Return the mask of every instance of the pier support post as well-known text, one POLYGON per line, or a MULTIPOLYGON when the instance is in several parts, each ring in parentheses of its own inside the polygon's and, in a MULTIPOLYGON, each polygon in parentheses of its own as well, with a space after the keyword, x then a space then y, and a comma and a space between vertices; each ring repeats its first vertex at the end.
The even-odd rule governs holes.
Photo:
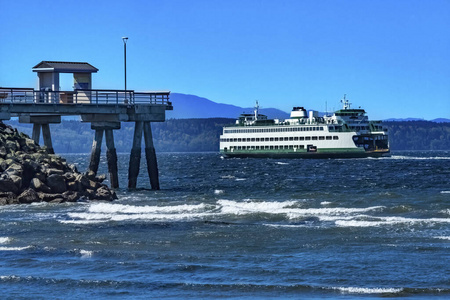
POLYGON ((139 174, 140 163, 141 153, 141 147, 143 127, 143 122, 138 120, 135 124, 135 128, 134 132, 133 143, 130 155, 129 165, 128 182, 128 188, 136 188, 138 174, 139 174))
POLYGON ((114 138, 112 129, 106 129, 105 131, 105 135, 107 150, 106 154, 108 166, 108 168, 110 176, 111 188, 117 188, 119 187, 118 176, 117 159, 117 155, 114 143, 114 138))
POLYGON ((53 149, 51 136, 49 124, 47 123, 41 125, 42 129, 43 138, 44 140, 44 144, 47 148, 47 151, 52 154, 54 154, 54 149, 53 149))
POLYGON ((89 167, 89 171, 93 171, 96 176, 98 169, 99 163, 100 161, 101 147, 103 136, 104 129, 96 128, 93 142, 92 147, 90 161, 89 167))
POLYGON ((41 124, 35 123, 33 124, 32 137, 32 138, 36 144, 39 144, 40 136, 41 124))
POLYGON ((114 140, 113 129, 120 129, 120 122, 97 121, 91 123, 91 129, 95 130, 95 133, 91 153, 91 157, 88 171, 92 171, 96 175, 97 175, 100 159, 102 142, 103 138, 103 133, 105 133, 105 140, 107 148, 106 153, 107 162, 109 175, 110 175, 110 187, 114 189, 119 187, 118 174, 117 159, 117 155, 115 147, 114 140))
POLYGON ((54 154, 54 150, 53 148, 49 123, 56 124, 61 123, 61 115, 23 115, 19 117, 19 123, 33 123, 32 138, 36 144, 39 144, 41 127, 42 128, 42 132, 44 143, 49 153, 54 154))
POLYGON ((151 187, 154 190, 160 190, 159 179, 157 161, 155 149, 153 143, 152 133, 151 126, 150 122, 144 122, 144 132, 145 150, 147 165, 147 169, 150 181, 151 187))

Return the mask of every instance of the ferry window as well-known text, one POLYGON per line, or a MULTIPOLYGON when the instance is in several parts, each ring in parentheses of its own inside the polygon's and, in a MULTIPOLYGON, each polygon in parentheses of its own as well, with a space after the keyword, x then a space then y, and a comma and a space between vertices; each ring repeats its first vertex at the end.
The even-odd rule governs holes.
POLYGON ((270 146, 270 149, 273 149, 274 146, 270 146))
POLYGON ((313 135, 312 140, 317 140, 319 138, 316 136, 314 136, 313 135))
POLYGON ((284 141, 288 141, 289 139, 289 137, 284 137, 284 141))
POLYGON ((298 137, 294 137, 294 140, 297 141, 298 141, 298 137))
POLYGON ((300 149, 304 149, 304 145, 300 145, 299 147, 300 149))
POLYGON ((303 137, 299 137, 299 140, 302 141, 306 138, 303 137))
POLYGON ((284 149, 288 149, 289 147, 290 146, 286 145, 285 144, 284 149))
POLYGON ((233 142, 237 142, 237 138, 235 138, 234 137, 233 142))
POLYGON ((338 140, 339 139, 338 136, 333 136, 333 140, 338 140))
POLYGON ((272 137, 271 136, 270 141, 274 141, 274 138, 272 137))
POLYGON ((274 145, 274 149, 278 149, 278 148, 277 144, 275 147, 274 145))
POLYGON ((240 138, 238 138, 238 142, 241 142, 243 140, 240 138))
POLYGON ((325 140, 325 137, 323 136, 319 136, 319 140, 325 140))
POLYGON ((326 136, 326 140, 332 140, 332 137, 330 136, 326 136))
POLYGON ((275 136, 274 141, 278 141, 279 139, 280 138, 276 137, 275 136))
POLYGON ((269 138, 265 138, 265 141, 269 141, 269 138))
POLYGON ((319 127, 319 130, 323 131, 325 129, 323 127, 319 127))
POLYGON ((251 141, 254 142, 255 142, 255 138, 252 138, 251 141))
POLYGON ((241 146, 238 146, 237 149, 240 150, 241 150, 241 146))
POLYGON ((260 146, 257 146, 255 147, 257 151, 258 150, 260 149, 260 146))
POLYGON ((305 140, 311 140, 311 137, 307 137, 309 136, 305 137, 305 140))
POLYGON ((331 131, 334 130, 334 126, 329 126, 329 130, 331 131))
POLYGON ((293 149, 293 145, 289 145, 289 149, 293 149))
POLYGON ((293 137, 289 137, 289 141, 293 141, 293 137))
POLYGON ((260 140, 260 138, 256 138, 256 142, 259 142, 260 140))

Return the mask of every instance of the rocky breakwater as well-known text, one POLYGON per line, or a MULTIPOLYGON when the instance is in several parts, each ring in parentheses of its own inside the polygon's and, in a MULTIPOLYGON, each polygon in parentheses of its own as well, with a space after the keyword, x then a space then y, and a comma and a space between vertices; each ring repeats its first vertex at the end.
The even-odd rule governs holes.
POLYGON ((105 179, 105 175, 97 177, 92 173, 85 174, 79 173, 75 165, 67 163, 64 159, 56 155, 48 153, 45 147, 41 147, 26 135, 0 122, 0 205, 39 202, 45 201, 54 203, 75 202, 80 199, 99 200, 112 200, 117 198, 115 193, 109 189, 106 185, 101 183, 105 179))

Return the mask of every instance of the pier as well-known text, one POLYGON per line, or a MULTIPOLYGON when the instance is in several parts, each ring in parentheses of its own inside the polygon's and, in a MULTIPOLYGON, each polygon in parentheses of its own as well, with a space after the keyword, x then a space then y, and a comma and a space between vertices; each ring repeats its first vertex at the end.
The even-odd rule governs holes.
POLYGON ((0 87, 0 120, 8 120, 12 117, 18 117, 20 123, 33 123, 32 139, 39 144, 41 130, 44 143, 50 153, 54 152, 49 124, 56 124, 61 122, 61 116, 80 116, 82 122, 91 122, 91 129, 95 131, 88 170, 97 174, 100 159, 103 136, 105 137, 107 162, 110 178, 111 188, 119 188, 116 150, 114 144, 114 136, 113 131, 121 128, 121 122, 135 122, 134 136, 130 156, 128 178, 128 188, 136 188, 140 162, 142 137, 144 137, 146 158, 151 189, 159 189, 159 175, 151 128, 151 122, 165 122, 165 110, 173 110, 172 104, 169 100, 170 91, 138 92, 131 90, 117 90, 91 89, 92 74, 99 70, 86 62, 63 62, 43 61, 32 69, 39 76, 39 89, 25 88, 0 87), (66 91, 59 91, 59 73, 72 73, 74 77, 74 90, 66 91))

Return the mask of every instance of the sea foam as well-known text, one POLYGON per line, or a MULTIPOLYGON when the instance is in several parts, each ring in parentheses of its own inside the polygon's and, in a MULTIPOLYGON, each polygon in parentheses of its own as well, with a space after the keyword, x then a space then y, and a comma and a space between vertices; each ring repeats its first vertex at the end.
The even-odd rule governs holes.
POLYGON ((26 246, 24 247, 0 247, 0 251, 20 251, 28 249, 32 247, 33 246, 26 246))
POLYGON ((385 293, 393 294, 402 292, 404 290, 401 288, 373 288, 353 287, 335 287, 337 288, 332 288, 338 290, 343 293, 358 294, 387 294, 385 293))
POLYGON ((0 237, 0 244, 6 244, 10 242, 11 242, 11 238, 7 237, 0 237))

